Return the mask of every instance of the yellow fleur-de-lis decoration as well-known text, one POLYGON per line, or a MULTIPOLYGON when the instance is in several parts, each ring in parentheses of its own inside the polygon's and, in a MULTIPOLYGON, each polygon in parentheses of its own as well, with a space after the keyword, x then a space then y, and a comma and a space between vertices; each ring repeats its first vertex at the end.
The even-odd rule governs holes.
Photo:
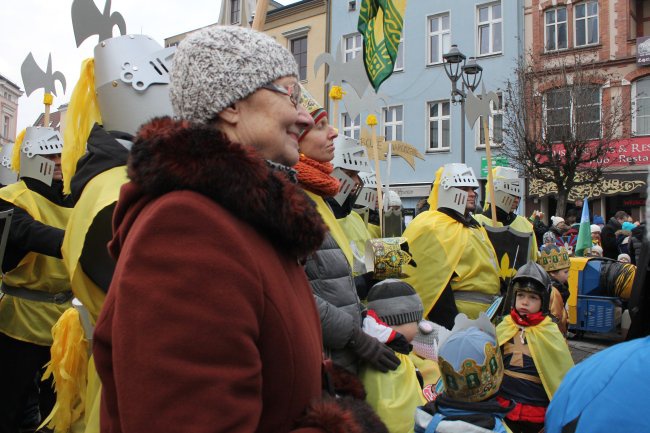
POLYGON ((514 269, 514 262, 512 268, 510 265, 510 260, 508 254, 505 252, 501 259, 500 264, 500 269, 499 273, 501 280, 505 281, 506 279, 514 277, 516 274, 516 269, 514 269))

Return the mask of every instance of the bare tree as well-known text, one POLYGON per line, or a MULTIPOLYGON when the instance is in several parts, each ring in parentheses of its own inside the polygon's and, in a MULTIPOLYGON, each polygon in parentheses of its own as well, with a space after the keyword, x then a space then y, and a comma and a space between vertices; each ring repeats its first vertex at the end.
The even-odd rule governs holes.
POLYGON ((603 170, 611 164, 612 143, 627 132, 625 126, 631 114, 629 109, 625 109, 621 95, 610 95, 611 91, 605 91, 604 85, 617 83, 621 80, 607 73, 597 64, 579 56, 559 58, 552 63, 548 60, 535 60, 529 55, 518 62, 513 79, 507 81, 503 94, 504 110, 504 145, 499 153, 506 157, 528 177, 555 186, 557 191, 557 215, 564 215, 570 191, 575 187, 600 181, 603 176, 603 170))

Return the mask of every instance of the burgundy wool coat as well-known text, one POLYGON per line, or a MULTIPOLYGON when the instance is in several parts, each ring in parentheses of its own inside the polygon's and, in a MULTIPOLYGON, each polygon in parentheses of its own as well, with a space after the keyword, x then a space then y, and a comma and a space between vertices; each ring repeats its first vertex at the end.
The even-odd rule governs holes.
POLYGON ((322 342, 319 317, 300 260, 320 246, 326 229, 316 210, 299 188, 287 180, 286 174, 271 169, 253 150, 230 142, 215 129, 162 118, 143 126, 132 149, 129 164, 130 183, 123 186, 114 216, 114 237, 109 247, 118 264, 96 327, 93 353, 103 385, 101 408, 101 431, 107 433, 180 432, 290 432, 312 401, 322 395, 322 342))

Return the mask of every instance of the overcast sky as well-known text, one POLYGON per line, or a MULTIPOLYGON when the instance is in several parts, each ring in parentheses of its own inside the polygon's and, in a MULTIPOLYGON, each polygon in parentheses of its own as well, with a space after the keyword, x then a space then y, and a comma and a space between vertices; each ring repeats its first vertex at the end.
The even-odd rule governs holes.
MULTIPOLYGON (((38 65, 45 71, 47 64, 48 54, 52 53, 52 71, 61 71, 66 78, 67 84, 65 95, 57 80, 52 112, 62 104, 67 103, 79 76, 80 65, 84 58, 93 57, 93 50, 98 41, 97 35, 87 39, 77 48, 75 42, 71 19, 71 8, 72 0, 8 0, 12 3, 3 8, 0 29, 0 41, 3 41, 0 50, 0 74, 8 78, 24 90, 20 68, 27 55, 32 52, 38 65)), ((165 38, 214 23, 218 20, 221 0, 112 0, 110 12, 120 12, 126 21, 127 33, 141 33, 152 37, 162 45, 165 38)), ((18 131, 32 124, 43 110, 43 89, 37 89, 28 98, 25 94, 19 99, 18 124, 18 131)), ((94 0, 101 12, 104 8, 104 0, 94 0)), ((296 0, 281 0, 282 4, 292 3, 296 0)), ((120 33, 115 26, 114 31, 115 37, 120 33)))

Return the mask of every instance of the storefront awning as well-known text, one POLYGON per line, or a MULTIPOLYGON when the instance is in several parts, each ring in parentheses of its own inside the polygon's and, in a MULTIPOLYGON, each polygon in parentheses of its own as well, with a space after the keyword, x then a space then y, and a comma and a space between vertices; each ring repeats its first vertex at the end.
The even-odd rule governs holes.
MULTIPOLYGON (((604 178, 599 182, 574 187, 569 195, 568 199, 572 201, 585 198, 594 199, 603 196, 611 196, 619 194, 628 194, 642 192, 647 188, 648 172, 633 173, 623 172, 614 172, 612 173, 605 173, 604 178)), ((529 183, 529 195, 540 198, 557 194, 557 188, 555 184, 533 179, 529 183)))

